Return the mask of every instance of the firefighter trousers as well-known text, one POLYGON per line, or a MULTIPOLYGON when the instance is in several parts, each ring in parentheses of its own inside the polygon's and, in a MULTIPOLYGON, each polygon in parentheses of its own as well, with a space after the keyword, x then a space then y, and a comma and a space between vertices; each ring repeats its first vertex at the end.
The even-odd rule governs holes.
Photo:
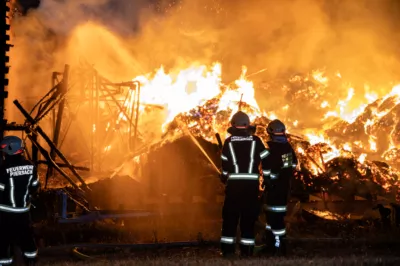
POLYGON ((24 259, 28 262, 35 262, 37 255, 37 249, 35 241, 33 235, 33 230, 31 226, 30 212, 22 213, 14 213, 4 212, 0 211, 0 265, 10 265, 13 261, 13 254, 12 249, 13 245, 18 245, 23 253, 24 259))
POLYGON ((235 196, 226 196, 223 207, 222 214, 223 222, 222 226, 221 245, 221 250, 224 255, 235 254, 237 225, 240 223, 241 238, 239 242, 242 256, 248 256, 252 255, 255 243, 254 238, 254 226, 259 214, 259 205, 257 195, 249 199, 244 198, 242 194, 235 196))
POLYGON ((286 205, 280 205, 282 206, 274 205, 270 205, 266 204, 265 207, 265 213, 267 222, 266 226, 267 234, 267 245, 271 245, 277 249, 285 249, 285 244, 283 241, 286 235, 286 228, 284 219, 286 215, 286 205))

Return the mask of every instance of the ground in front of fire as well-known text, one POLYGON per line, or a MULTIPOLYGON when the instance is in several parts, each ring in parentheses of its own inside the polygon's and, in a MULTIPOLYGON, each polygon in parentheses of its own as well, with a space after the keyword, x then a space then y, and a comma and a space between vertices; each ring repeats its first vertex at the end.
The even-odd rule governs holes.
POLYGON ((41 190, 32 200, 31 212, 41 265, 115 264, 126 265, 225 264, 219 255, 224 187, 219 178, 221 163, 218 135, 224 142, 233 114, 240 110, 248 114, 252 124, 257 126, 256 134, 265 144, 269 138, 265 128, 273 119, 280 119, 287 126, 287 134, 299 161, 292 184, 286 220, 288 252, 285 258, 265 257, 261 247, 266 224, 261 203, 259 219, 255 227, 256 243, 254 258, 247 261, 233 260, 231 264, 248 265, 267 262, 273 265, 309 264, 314 265, 373 265, 398 263, 400 211, 400 68, 398 0, 329 1, 303 0, 272 1, 268 0, 202 0, 190 1, 44 0, 38 1, 16 0, 8 3, 9 43, 13 45, 9 52, 8 97, 4 99, 6 125, 2 128, 5 135, 17 135, 24 140, 27 157, 38 166, 41 190))

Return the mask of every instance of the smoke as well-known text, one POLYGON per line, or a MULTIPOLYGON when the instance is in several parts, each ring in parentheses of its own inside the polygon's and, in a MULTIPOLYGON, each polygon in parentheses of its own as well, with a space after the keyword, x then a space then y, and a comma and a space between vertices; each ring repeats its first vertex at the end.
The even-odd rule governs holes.
MULTIPOLYGON (((398 45, 394 39, 392 14, 396 9, 393 1, 342 1, 286 0, 277 3, 273 0, 225 1, 210 0, 182 1, 173 5, 165 2, 156 4, 151 1, 121 1, 100 0, 82 1, 42 0, 39 8, 30 12, 27 16, 16 20, 13 26, 15 48, 12 55, 13 77, 11 86, 19 92, 28 85, 33 86, 44 81, 42 75, 47 76, 50 71, 61 70, 64 63, 73 63, 80 59, 84 58, 106 75, 117 78, 121 78, 135 75, 163 64, 172 67, 194 61, 205 63, 215 60, 223 61, 224 71, 236 78, 241 65, 247 65, 251 71, 268 67, 268 74, 277 74, 290 70, 303 71, 313 67, 325 66, 346 73, 359 80, 372 79, 387 80, 392 78, 398 63, 393 54, 398 45)), ((36 85, 43 88, 49 82, 47 77, 46 84, 36 85)))
MULTIPOLYGON (((81 61, 93 64, 100 74, 113 81, 125 81, 164 65, 166 69, 186 67, 194 62, 208 64, 217 60, 222 62, 224 80, 230 81, 237 78, 243 65, 248 66, 250 73, 266 68, 266 72, 251 78, 259 81, 276 77, 284 73, 305 72, 311 69, 325 67, 329 70, 338 71, 353 83, 362 85, 361 91, 356 88, 356 95, 363 95, 364 82, 383 84, 398 78, 398 34, 393 31, 398 26, 395 17, 399 10, 397 1, 385 0, 380 1, 366 0, 353 1, 283 0, 278 3, 274 0, 224 0, 172 1, 89 0, 42 0, 39 8, 29 11, 26 16, 14 18, 12 27, 14 47, 11 52, 10 90, 10 100, 17 98, 29 109, 50 87, 51 71, 62 71, 64 64, 70 64, 75 70, 81 61)), ((14 106, 8 106, 8 120, 18 121, 22 120, 14 106)), ((268 101, 263 101, 260 106, 267 106, 268 101)), ((255 97, 262 97, 262 90, 255 97)))

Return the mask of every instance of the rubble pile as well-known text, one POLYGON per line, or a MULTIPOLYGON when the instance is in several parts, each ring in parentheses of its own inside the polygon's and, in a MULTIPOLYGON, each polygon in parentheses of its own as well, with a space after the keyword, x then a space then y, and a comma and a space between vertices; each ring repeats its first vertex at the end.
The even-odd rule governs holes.
MULTIPOLYGON (((383 195, 393 198, 398 192, 398 173, 391 168, 387 163, 379 161, 362 160, 352 152, 343 150, 338 150, 325 143, 317 143, 313 145, 304 138, 294 135, 289 134, 291 144, 293 145, 300 162, 300 170, 296 175, 296 181, 294 182, 293 191, 297 193, 311 193, 318 192, 322 190, 336 194, 346 199, 355 195, 370 199, 376 197, 376 195, 383 195)), ((184 121, 193 135, 204 138, 204 142, 208 140, 215 143, 215 127, 209 126, 213 124, 218 124, 219 128, 228 128, 229 117, 231 114, 230 110, 217 112, 215 108, 208 108, 213 105, 209 101, 206 105, 196 108, 185 114, 178 115, 170 128, 175 134, 183 134, 179 129, 177 120, 184 121)), ((254 123, 258 126, 256 134, 262 138, 264 142, 268 142, 268 136, 265 129, 270 119, 264 116, 255 118, 254 123)), ((207 161, 201 154, 197 159, 207 161)), ((246 111, 246 104, 243 104, 243 110, 246 111)), ((346 123, 342 123, 336 126, 344 125, 346 123)))

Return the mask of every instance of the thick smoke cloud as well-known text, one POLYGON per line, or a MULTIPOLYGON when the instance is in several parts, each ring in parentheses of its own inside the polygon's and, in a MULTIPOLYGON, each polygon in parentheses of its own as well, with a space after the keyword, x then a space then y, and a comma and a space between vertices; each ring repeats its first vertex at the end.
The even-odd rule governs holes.
MULTIPOLYGON (((193 62, 210 63, 216 60, 223 62, 224 79, 231 80, 237 77, 242 65, 247 65, 250 73, 268 67, 267 76, 272 77, 286 72, 307 71, 312 68, 326 67, 348 76, 354 82, 385 82, 396 78, 398 66, 396 34, 393 30, 397 25, 393 18, 399 9, 396 1, 383 0, 379 1, 366 0, 352 1, 284 0, 278 2, 273 0, 250 0, 246 1, 232 0, 207 0, 172 2, 108 0, 42 0, 39 9, 30 11, 26 17, 19 17, 13 21, 13 42, 15 46, 11 54, 11 98, 42 95, 49 87, 50 71, 61 71, 65 62, 73 65, 83 59, 94 65, 99 72, 113 80, 126 80, 132 77, 152 70, 162 64, 168 67, 181 67, 189 65, 193 62)), ((254 78, 267 78, 261 75, 254 78)))

